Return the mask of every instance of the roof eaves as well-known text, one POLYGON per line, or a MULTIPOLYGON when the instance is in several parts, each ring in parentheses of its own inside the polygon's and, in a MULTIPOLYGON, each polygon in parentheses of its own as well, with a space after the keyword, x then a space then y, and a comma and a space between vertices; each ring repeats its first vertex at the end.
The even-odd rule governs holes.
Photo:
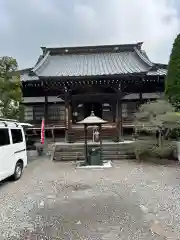
POLYGON ((53 79, 58 81, 61 80, 85 80, 83 79, 89 80, 94 78, 99 79, 103 79, 109 77, 110 79, 114 79, 114 80, 119 78, 120 77, 125 77, 125 78, 133 76, 143 76, 147 75, 148 72, 147 71, 143 72, 145 71, 141 72, 135 73, 126 73, 116 74, 108 75, 110 74, 98 75, 93 75, 95 76, 90 75, 72 76, 71 75, 67 76, 37 76, 40 78, 38 79, 51 80, 53 79))
POLYGON ((154 64, 159 68, 167 69, 168 65, 169 64, 156 63, 154 64))
POLYGON ((20 73, 27 72, 31 71, 33 69, 31 68, 27 68, 23 69, 20 69, 19 71, 20 73))
POLYGON ((140 49, 138 49, 135 47, 134 49, 137 54, 143 62, 144 62, 150 67, 151 67, 155 64, 153 63, 144 55, 140 49))
POLYGON ((46 54, 39 62, 32 70, 34 72, 36 72, 39 68, 43 67, 42 66, 48 58, 48 57, 50 53, 49 50, 46 54))

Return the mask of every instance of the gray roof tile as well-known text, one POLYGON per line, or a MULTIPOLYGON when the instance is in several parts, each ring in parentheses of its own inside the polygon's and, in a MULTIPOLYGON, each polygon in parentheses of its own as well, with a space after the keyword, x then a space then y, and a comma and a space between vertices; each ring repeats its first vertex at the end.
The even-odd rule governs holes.
POLYGON ((41 76, 89 76, 102 75, 125 74, 131 74, 136 73, 147 72, 151 67, 139 57, 135 51, 131 51, 127 52, 118 52, 110 53, 112 52, 102 53, 76 54, 54 55, 46 55, 46 60, 35 69, 36 75, 41 76))
POLYGON ((149 75, 154 75, 163 76, 167 74, 167 69, 163 69, 162 68, 155 70, 151 70, 146 74, 149 75))
POLYGON ((140 73, 147 73, 147 75, 166 75, 167 71, 165 65, 152 63, 149 59, 145 51, 141 49, 141 43, 127 45, 97 46, 64 48, 43 48, 43 54, 33 69, 26 69, 21 72, 21 80, 24 81, 33 80, 37 80, 41 77, 79 77, 92 76, 115 75, 129 74, 140 73))
POLYGON ((29 75, 29 72, 22 72, 20 75, 20 80, 23 81, 28 81, 37 80, 40 78, 37 76, 33 76, 29 75))

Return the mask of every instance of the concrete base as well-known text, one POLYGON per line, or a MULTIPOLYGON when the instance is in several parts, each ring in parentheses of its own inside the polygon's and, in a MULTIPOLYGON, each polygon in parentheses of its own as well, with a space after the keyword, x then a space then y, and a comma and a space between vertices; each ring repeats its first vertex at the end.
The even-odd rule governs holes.
POLYGON ((80 166, 75 167, 78 169, 98 169, 111 168, 112 166, 112 162, 111 161, 107 161, 102 164, 104 165, 94 165, 80 166))

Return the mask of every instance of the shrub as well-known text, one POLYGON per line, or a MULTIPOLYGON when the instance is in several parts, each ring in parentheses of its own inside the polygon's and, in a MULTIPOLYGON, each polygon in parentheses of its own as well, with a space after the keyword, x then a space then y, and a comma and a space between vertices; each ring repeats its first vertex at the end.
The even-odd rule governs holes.
POLYGON ((135 155, 137 160, 139 160, 144 157, 147 153, 148 155, 149 150, 151 150, 153 146, 153 143, 149 141, 146 141, 138 140, 136 141, 132 144, 134 152, 135 155))
POLYGON ((148 132, 153 135, 154 134, 156 135, 156 139, 158 143, 159 146, 163 147, 164 143, 164 141, 168 139, 169 135, 169 133, 173 130, 171 129, 175 129, 179 128, 180 124, 180 114, 179 114, 173 110, 175 109, 171 106, 171 104, 165 100, 156 100, 158 101, 146 103, 140 106, 139 110, 135 115, 135 127, 139 133, 141 130, 148 132))
POLYGON ((178 140, 180 139, 180 128, 176 128, 171 131, 169 136, 171 139, 178 140))
POLYGON ((157 146, 154 142, 150 141, 138 141, 140 140, 136 141, 135 142, 133 145, 134 152, 137 160, 142 161, 146 161, 159 163, 163 162, 160 160, 165 159, 170 160, 174 160, 174 153, 176 149, 176 145, 172 143, 168 142, 166 143, 162 146, 157 146))
POLYGON ((150 154, 153 157, 163 159, 172 159, 170 158, 174 155, 173 154, 174 149, 172 145, 167 145, 165 146, 160 147, 158 146, 152 148, 150 154))

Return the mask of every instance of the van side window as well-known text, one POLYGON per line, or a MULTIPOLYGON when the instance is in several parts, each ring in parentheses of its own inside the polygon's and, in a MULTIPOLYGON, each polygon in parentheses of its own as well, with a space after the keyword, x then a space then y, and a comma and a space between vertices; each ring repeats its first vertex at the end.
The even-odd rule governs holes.
POLYGON ((10 139, 8 129, 0 129, 0 146, 3 146, 11 144, 10 143, 10 139))
POLYGON ((23 142, 23 138, 21 129, 11 129, 12 138, 13 144, 19 143, 23 142))

